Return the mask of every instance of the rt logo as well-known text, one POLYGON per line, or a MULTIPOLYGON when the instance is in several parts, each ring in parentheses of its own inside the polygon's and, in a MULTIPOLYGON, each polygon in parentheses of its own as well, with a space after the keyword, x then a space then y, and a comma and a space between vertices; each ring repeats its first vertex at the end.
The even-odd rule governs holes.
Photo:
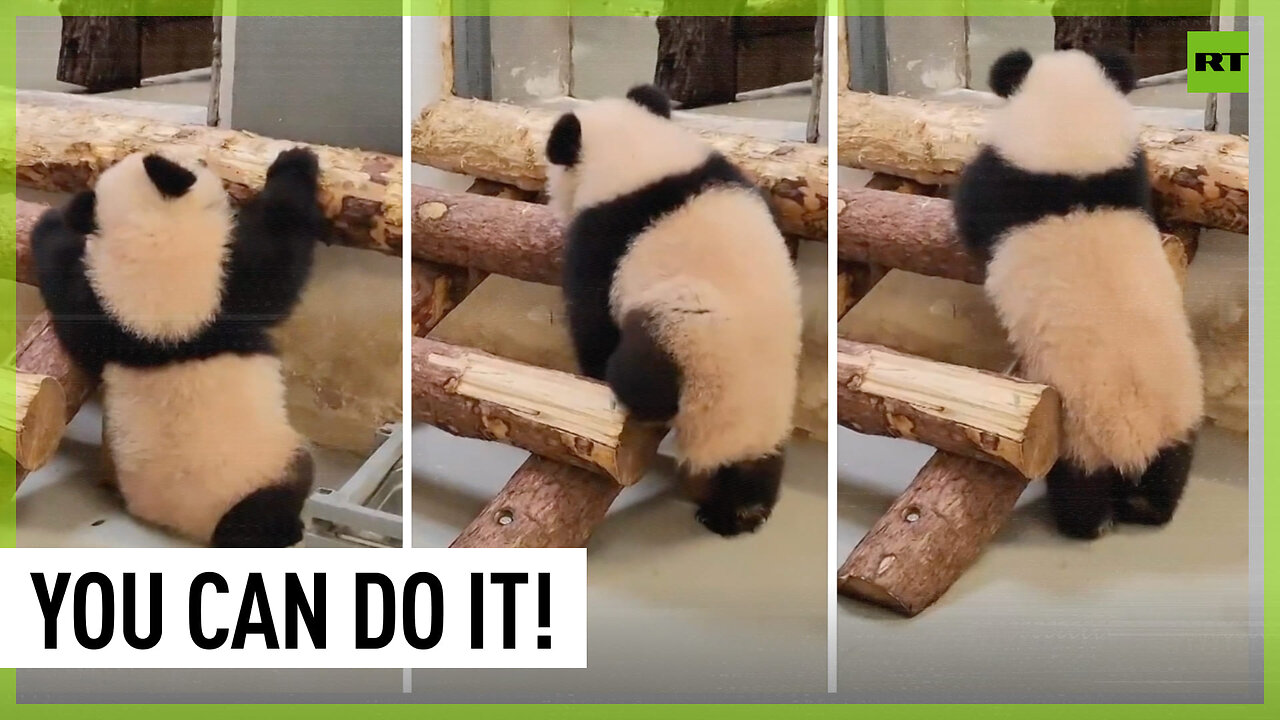
POLYGON ((1187 33, 1187 91, 1193 93, 1247 93, 1249 89, 1249 39, 1247 31, 1194 31, 1187 33))

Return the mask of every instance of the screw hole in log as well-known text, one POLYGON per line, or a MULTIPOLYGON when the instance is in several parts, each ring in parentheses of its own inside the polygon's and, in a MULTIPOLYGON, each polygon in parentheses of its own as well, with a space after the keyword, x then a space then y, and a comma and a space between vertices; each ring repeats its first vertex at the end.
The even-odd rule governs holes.
POLYGON ((96 527, 102 525, 105 521, 105 519, 99 519, 92 522, 90 526, 96 527))
POLYGON ((499 525, 505 526, 510 524, 514 519, 514 515, 512 511, 508 509, 502 509, 496 513, 496 520, 499 525))
POLYGON ((904 510, 904 519, 909 523, 914 523, 920 519, 921 512, 919 508, 912 506, 904 510))

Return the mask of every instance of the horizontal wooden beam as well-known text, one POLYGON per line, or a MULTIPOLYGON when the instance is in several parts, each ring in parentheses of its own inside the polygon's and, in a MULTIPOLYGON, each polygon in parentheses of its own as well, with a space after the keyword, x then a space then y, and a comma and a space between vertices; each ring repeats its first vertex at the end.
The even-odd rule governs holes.
POLYGON ((838 420, 842 425, 863 433, 911 439, 950 452, 1009 468, 1028 478, 1042 477, 1058 458, 1061 427, 1060 402, 1057 392, 1047 386, 991 372, 911 356, 872 344, 839 339, 837 349, 838 420))
MULTIPOLYGON (((847 262, 867 263, 980 284, 985 278, 985 266, 971 255, 956 235, 951 200, 868 188, 840 188, 837 197, 837 235, 839 260, 847 262)), ((1162 244, 1176 272, 1182 275, 1195 251, 1194 234, 1181 233, 1162 233, 1162 244)))
MULTIPOLYGON (((558 114, 548 110, 477 100, 447 97, 422 111, 412 130, 412 161, 457 173, 513 185, 528 190, 542 189, 546 180, 543 154, 547 135, 558 114)), ((825 148, 803 143, 776 141, 709 131, 696 131, 708 142, 747 172, 768 194, 784 232, 813 240, 825 240, 827 234, 828 162, 825 148)))
POLYGON ((607 476, 626 486, 639 480, 653 459, 666 427, 630 421, 606 384, 559 371, 541 368, 427 338, 413 338, 412 350, 413 419, 439 427, 456 435, 504 442, 544 457, 607 476))
MULTIPOLYGON (((840 165, 899 175, 930 184, 953 183, 966 162, 973 156, 979 145, 987 110, 970 104, 940 102, 868 93, 841 92, 838 101, 837 155, 840 165)), ((1147 126, 1140 131, 1139 143, 1146 152, 1159 213, 1163 220, 1179 220, 1240 233, 1248 233, 1249 167, 1247 138, 1233 135, 1147 126)))
MULTIPOLYGON (((267 168, 279 152, 304 143, 259 136, 251 133, 196 125, 181 125, 135 116, 110 115, 79 108, 17 102, 16 171, 18 185, 45 190, 71 192, 89 188, 102 171, 135 151, 168 150, 200 157, 221 178, 233 200, 242 201, 256 193, 264 183, 267 168)), ((402 243, 402 160, 398 157, 379 153, 309 144, 319 157, 320 171, 320 201, 326 216, 332 221, 338 239, 344 244, 398 254, 402 243)))

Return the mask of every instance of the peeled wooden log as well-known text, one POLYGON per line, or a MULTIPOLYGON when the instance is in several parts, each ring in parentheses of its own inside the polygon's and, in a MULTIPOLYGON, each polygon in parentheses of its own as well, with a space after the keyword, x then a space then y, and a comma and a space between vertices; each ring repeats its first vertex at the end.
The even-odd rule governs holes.
POLYGON ((449 546, 457 548, 583 548, 623 487, 610 478, 533 454, 513 475, 504 487, 449 546))
MULTIPOLYGON (((839 188, 837 200, 838 255, 841 261, 877 264, 927 275, 980 283, 985 280, 985 267, 970 254, 956 235, 951 201, 940 198, 864 188, 839 188)), ((1185 229, 1181 234, 1162 233, 1162 243, 1176 270, 1185 274, 1186 264, 1194 253, 1194 236, 1187 233, 1185 229)))
POLYGON ((911 617, 933 604, 972 565, 986 544, 1004 524, 1027 483, 1017 472, 978 460, 938 451, 920 471, 910 485, 866 535, 838 571, 839 593, 877 604, 911 617))
MULTIPOLYGON (((266 170, 279 152, 301 144, 292 141, 267 138, 250 133, 193 125, 177 125, 139 117, 108 115, 79 109, 17 102, 16 171, 18 185, 40 189, 71 192, 87 188, 104 169, 134 152, 158 148, 202 158, 221 179, 234 200, 244 201, 263 186, 266 170)), ((379 153, 312 145, 321 165, 321 204, 342 243, 398 255, 402 241, 402 158, 379 153)))
POLYGON ((651 461, 667 428, 630 421, 605 384, 563 372, 536 367, 427 338, 414 338, 412 350, 413 419, 437 426, 456 435, 499 441, 525 449, 534 454, 608 476, 626 486, 638 481, 651 461))
POLYGON ((1028 478, 1042 477, 1058 458, 1061 427, 1060 402, 1056 391, 1044 385, 986 371, 916 357, 871 344, 840 339, 837 349, 838 422, 859 432, 914 440, 944 450, 1009 468, 1028 478))
MULTIPOLYGON (((837 144, 838 161, 842 165, 907 177, 926 184, 952 183, 978 147, 986 112, 977 106, 846 91, 839 95, 837 144)), ((1248 233, 1248 138, 1232 135, 1144 126, 1138 141, 1146 151, 1159 214, 1165 219, 1180 220, 1241 233, 1248 233)))
MULTIPOLYGON (((448 97, 425 109, 412 128, 412 161, 445 170, 513 185, 528 190, 540 190, 546 181, 543 155, 546 138, 558 114, 548 110, 477 100, 448 97)), ((825 240, 827 228, 826 211, 828 194, 826 149, 813 145, 776 141, 709 131, 696 132, 750 175, 768 193, 784 232, 815 240, 825 240)))
POLYGON ((66 399, 62 388, 54 378, 22 371, 0 365, 0 392, 7 396, 0 402, 5 408, 12 407, 14 412, 11 417, 7 411, 0 419, 0 451, 15 460, 18 466, 29 472, 42 467, 54 453, 66 427, 65 411, 66 399))
POLYGON ((417 259, 500 274, 518 279, 549 284, 560 284, 563 227, 545 205, 471 194, 450 193, 414 184, 412 188, 412 254, 417 259))

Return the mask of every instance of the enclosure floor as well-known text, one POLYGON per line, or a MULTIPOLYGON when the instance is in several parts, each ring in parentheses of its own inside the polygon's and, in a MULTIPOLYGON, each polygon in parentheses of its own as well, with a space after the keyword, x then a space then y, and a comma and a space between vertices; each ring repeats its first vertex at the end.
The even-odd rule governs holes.
MULTIPOLYGON (((825 690, 826 644, 826 444, 798 440, 789 448, 783 495, 771 520, 756 534, 726 540, 710 533, 695 521, 693 509, 673 483, 674 464, 666 446, 657 468, 640 483, 622 493, 588 547, 588 670, 424 670, 414 672, 413 692, 442 703, 484 696, 495 701, 681 699, 710 698, 728 693, 775 695, 825 690)), ((420 424, 413 433, 413 540, 415 547, 444 547, 470 522, 528 456, 523 451, 491 443, 457 438, 420 424)))
MULTIPOLYGON (((936 605, 912 620, 841 597, 837 611, 839 692, 869 702, 1258 702, 1261 688, 1250 684, 1249 649, 1247 440, 1212 427, 1202 432, 1189 486, 1175 520, 1163 530, 1123 526, 1098 541, 1086 543, 1057 536, 1050 523, 1042 483, 1027 490, 1011 520, 976 563, 936 605)), ((839 431, 837 563, 845 557, 930 455, 931 449, 909 442, 839 431)))

